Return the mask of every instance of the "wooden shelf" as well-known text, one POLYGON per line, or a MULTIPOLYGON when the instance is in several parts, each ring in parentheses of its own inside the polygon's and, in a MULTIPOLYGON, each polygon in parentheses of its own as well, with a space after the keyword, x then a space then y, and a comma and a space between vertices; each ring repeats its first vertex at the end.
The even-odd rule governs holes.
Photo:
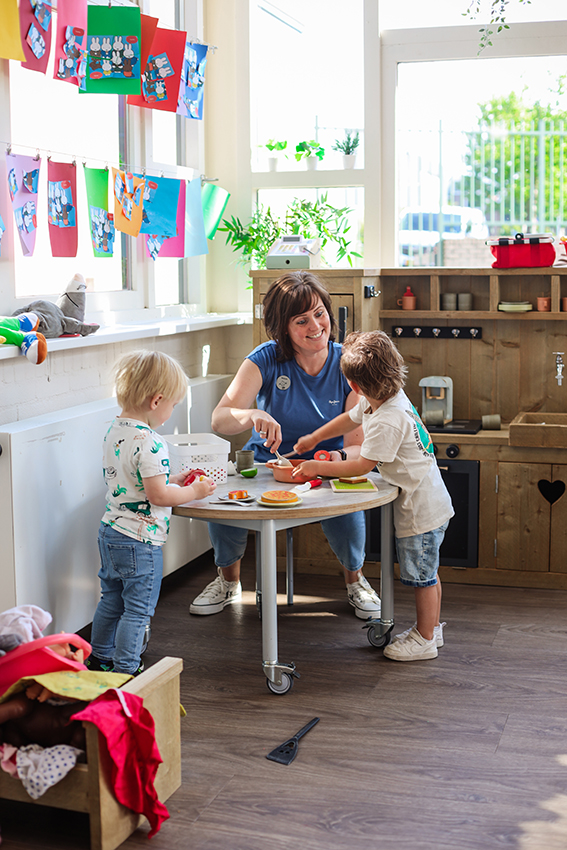
POLYGON ((527 312, 480 311, 437 311, 417 310, 413 311, 395 310, 380 310, 380 318, 416 320, 435 319, 456 321, 460 320, 477 321, 490 319, 495 320, 505 319, 510 320, 550 320, 557 321, 567 320, 567 312, 539 312, 535 310, 527 312))

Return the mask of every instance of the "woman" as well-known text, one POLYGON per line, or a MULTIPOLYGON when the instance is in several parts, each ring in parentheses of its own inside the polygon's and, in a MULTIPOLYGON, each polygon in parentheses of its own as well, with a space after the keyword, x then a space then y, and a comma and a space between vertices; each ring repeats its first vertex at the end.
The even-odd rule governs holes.
MULTIPOLYGON (((283 454, 291 451, 299 438, 357 404, 359 397, 352 392, 340 370, 341 346, 334 342, 335 323, 329 294, 310 272, 302 271, 283 275, 271 285, 264 299, 264 324, 271 341, 258 346, 244 361, 227 391, 213 412, 212 429, 227 435, 238 434, 251 428, 252 436, 245 446, 254 450, 256 461, 263 462, 273 459, 273 452, 279 448, 283 454)), ((380 599, 362 574, 365 551, 365 519, 362 511, 320 522, 333 551, 343 566, 349 602, 360 619, 380 617, 380 599)), ((241 598, 240 565, 246 547, 247 530, 210 523, 209 531, 219 575, 192 601, 190 613, 204 615, 218 613, 227 605, 241 598)), ((317 448, 329 450, 334 461, 359 456, 362 435, 358 429, 349 434, 344 447, 342 437, 333 438, 317 448)))

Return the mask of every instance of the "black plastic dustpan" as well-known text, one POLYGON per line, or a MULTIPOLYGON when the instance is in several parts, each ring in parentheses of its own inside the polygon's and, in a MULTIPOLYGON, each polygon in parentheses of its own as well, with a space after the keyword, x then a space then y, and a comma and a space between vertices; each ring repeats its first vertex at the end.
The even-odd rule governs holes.
POLYGON ((319 722, 319 718, 315 717, 301 729, 299 730, 297 734, 280 745, 270 752, 265 758, 275 761, 281 764, 289 765, 294 760, 297 754, 299 740, 319 722))

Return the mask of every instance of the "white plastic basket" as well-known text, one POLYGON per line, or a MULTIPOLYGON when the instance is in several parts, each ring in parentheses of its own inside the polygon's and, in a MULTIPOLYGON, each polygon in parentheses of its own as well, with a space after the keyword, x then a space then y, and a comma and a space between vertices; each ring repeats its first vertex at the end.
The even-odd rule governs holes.
POLYGON ((169 446, 171 473, 176 474, 196 468, 200 468, 217 483, 224 483, 227 479, 227 470, 228 458, 231 446, 229 442, 215 435, 203 433, 199 434, 187 434, 163 435, 169 446))

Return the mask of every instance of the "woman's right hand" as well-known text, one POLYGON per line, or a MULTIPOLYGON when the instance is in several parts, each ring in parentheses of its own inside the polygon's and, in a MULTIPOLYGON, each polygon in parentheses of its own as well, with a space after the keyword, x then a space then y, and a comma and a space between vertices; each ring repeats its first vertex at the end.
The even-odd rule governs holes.
POLYGON ((308 434, 299 438, 295 445, 294 444, 293 450, 299 455, 303 454, 312 450, 316 447, 319 441, 315 438, 314 434, 308 434))
POLYGON ((250 413, 253 424, 253 428, 259 433, 260 437, 264 439, 264 446, 273 451, 279 448, 282 441, 282 434, 281 427, 277 421, 269 414, 265 411, 261 410, 254 410, 250 413))

